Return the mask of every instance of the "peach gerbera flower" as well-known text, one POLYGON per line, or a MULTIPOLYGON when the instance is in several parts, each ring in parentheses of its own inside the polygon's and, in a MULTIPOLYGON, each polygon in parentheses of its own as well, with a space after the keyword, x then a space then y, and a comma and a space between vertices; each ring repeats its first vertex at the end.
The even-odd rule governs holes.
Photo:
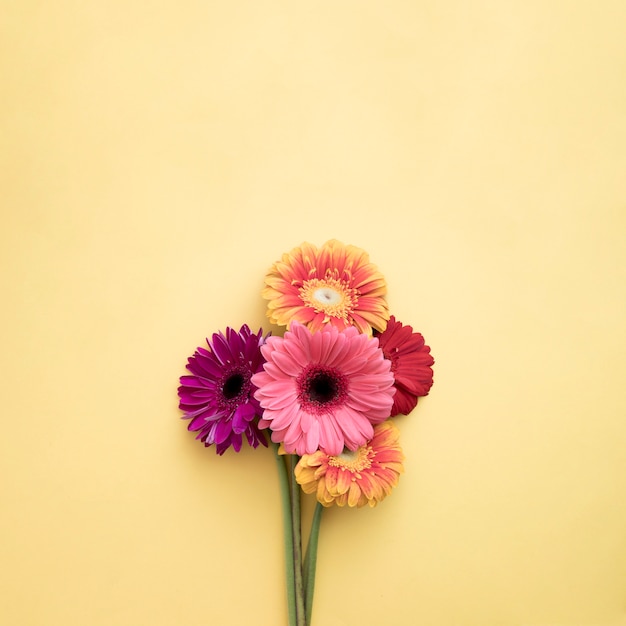
POLYGON ((383 331, 389 318, 388 306, 385 299, 386 285, 384 278, 374 265, 370 263, 368 254, 363 250, 351 245, 345 245, 336 240, 329 240, 319 250, 310 243, 305 243, 282 256, 281 261, 275 263, 267 274, 262 295, 268 302, 267 314, 271 323, 288 327, 294 321, 304 324, 314 332, 326 324, 330 324, 341 330, 349 326, 356 326, 361 333, 372 335, 372 329, 383 331))
POLYGON ((367 443, 354 451, 347 450, 336 456, 331 456, 320 450, 312 454, 302 456, 295 469, 295 477, 305 493, 316 493, 318 501, 327 508, 334 503, 340 506, 361 507, 367 504, 372 508, 385 498, 398 483, 399 474, 403 472, 403 462, 404 456, 398 443, 399 433, 395 425, 389 420, 375 426, 373 438, 367 443))

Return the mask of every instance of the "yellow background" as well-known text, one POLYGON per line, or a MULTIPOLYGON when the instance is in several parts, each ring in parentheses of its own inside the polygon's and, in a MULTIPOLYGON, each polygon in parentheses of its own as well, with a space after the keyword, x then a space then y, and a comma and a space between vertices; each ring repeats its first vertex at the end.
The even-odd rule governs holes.
POLYGON ((1 81, 1 374, 3 435, 0 439, 0 623, 10 626, 117 626, 284 625, 282 530, 274 459, 263 449, 218 457, 195 441, 178 417, 176 387, 187 357, 212 332, 230 325, 266 323, 259 290, 266 270, 284 252, 305 240, 319 244, 332 237, 365 248, 388 280, 391 311, 424 334, 436 360, 435 386, 413 414, 398 420, 407 467, 396 492, 375 510, 328 510, 321 532, 315 626, 614 626, 626 624, 625 228, 626 222, 626 7, 625 1, 319 1, 1 1, 0 27, 1 81))

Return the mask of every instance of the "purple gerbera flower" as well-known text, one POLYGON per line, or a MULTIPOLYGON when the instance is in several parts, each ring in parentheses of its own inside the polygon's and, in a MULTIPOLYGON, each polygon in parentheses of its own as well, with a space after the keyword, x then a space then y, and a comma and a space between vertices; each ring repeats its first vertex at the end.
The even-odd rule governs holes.
POLYGON ((243 433, 254 449, 260 443, 267 447, 266 439, 260 432, 255 418, 261 416, 262 410, 253 393, 258 388, 251 383, 252 375, 262 370, 264 360, 259 349, 265 341, 262 329, 254 335, 246 324, 238 332, 228 327, 225 334, 216 332, 207 342, 209 349, 199 347, 188 360, 187 369, 193 374, 180 377, 181 385, 178 389, 181 410, 185 413, 183 417, 191 420, 187 430, 199 432, 196 438, 208 446, 215 444, 217 454, 222 455, 231 445, 237 452, 241 449, 243 433))

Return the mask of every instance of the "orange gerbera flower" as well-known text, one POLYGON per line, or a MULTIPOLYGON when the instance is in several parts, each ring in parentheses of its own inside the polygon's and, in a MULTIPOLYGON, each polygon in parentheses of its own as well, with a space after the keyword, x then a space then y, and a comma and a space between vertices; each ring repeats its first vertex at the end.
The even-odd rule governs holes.
POLYGON ((271 323, 288 327, 295 320, 307 326, 314 332, 326 324, 331 324, 341 330, 354 325, 361 332, 371 336, 373 329, 384 331, 389 317, 388 305, 385 299, 386 285, 384 278, 374 265, 370 263, 368 254, 362 249, 330 239, 319 250, 310 243, 305 243, 282 256, 281 261, 275 263, 267 274, 262 295, 268 302, 267 314, 271 323))
POLYGON ((316 493, 318 501, 327 508, 335 503, 339 506, 361 507, 367 504, 372 508, 385 498, 398 483, 399 474, 403 472, 403 462, 404 456, 398 443, 399 431, 390 420, 374 426, 374 435, 371 441, 354 451, 345 450, 339 456, 331 456, 320 450, 310 455, 303 455, 295 468, 295 477, 305 493, 316 493))

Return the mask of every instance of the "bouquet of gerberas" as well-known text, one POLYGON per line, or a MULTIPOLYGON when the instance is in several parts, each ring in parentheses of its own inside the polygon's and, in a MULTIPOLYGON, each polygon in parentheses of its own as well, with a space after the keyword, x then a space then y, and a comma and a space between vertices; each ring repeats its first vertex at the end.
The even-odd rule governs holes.
POLYGON ((247 325, 213 334, 207 348, 198 347, 186 366, 191 375, 181 376, 178 394, 188 427, 206 447, 213 445, 220 456, 230 447, 239 452, 244 434, 250 447, 268 446, 267 431, 276 453, 283 505, 289 626, 309 626, 311 618, 318 537, 323 506, 374 507, 396 487, 404 458, 398 440, 398 431, 390 418, 413 411, 419 397, 427 395, 433 381, 433 358, 421 335, 389 315, 384 278, 362 249, 332 240, 318 248, 306 242, 283 256, 267 273, 262 294, 268 302, 267 314, 271 323, 286 328, 283 336, 252 332, 247 325), (301 537, 300 488, 307 494, 315 493, 317 498, 307 549, 303 557, 301 537))

